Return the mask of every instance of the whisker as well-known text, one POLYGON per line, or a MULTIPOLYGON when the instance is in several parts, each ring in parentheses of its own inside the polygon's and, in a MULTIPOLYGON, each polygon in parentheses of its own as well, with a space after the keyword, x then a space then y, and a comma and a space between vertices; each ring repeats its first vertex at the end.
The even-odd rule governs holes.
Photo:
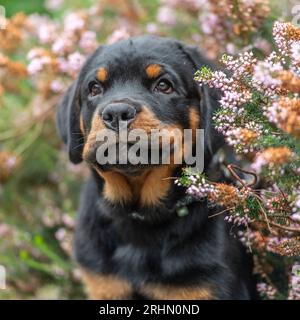
POLYGON ((74 147, 73 150, 74 150, 82 146, 84 146, 84 143, 80 144, 74 147))

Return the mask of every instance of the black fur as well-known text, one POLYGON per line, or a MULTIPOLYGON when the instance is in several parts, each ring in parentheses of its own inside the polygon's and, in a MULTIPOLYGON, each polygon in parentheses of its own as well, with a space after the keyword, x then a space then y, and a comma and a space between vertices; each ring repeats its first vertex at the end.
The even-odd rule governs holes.
MULTIPOLYGON (((92 173, 83 190, 75 238, 75 252, 78 263, 86 269, 97 274, 115 274, 130 281, 138 294, 141 283, 177 284, 187 286, 210 285, 213 289, 213 296, 217 299, 249 299, 254 297, 252 277, 252 260, 234 237, 230 233, 228 224, 223 220, 224 216, 207 219, 215 211, 208 207, 206 202, 195 202, 189 205, 189 215, 180 218, 174 209, 174 203, 185 196, 185 189, 174 185, 169 189, 168 197, 156 206, 142 206, 134 201, 125 205, 111 203, 102 197, 103 180, 91 169, 92 173), (132 212, 137 212, 143 215, 143 220, 132 218, 132 212)), ((188 128, 187 112, 190 105, 198 105, 201 113, 201 127, 205 129, 205 171, 208 167, 212 156, 222 144, 223 140, 212 127, 212 114, 218 105, 218 92, 205 88, 200 89, 193 79, 194 72, 203 65, 215 66, 195 49, 172 39, 153 37, 137 37, 99 48, 88 60, 82 69, 78 78, 63 99, 59 107, 57 122, 61 137, 68 147, 71 161, 75 163, 82 161, 82 137, 79 127, 79 114, 82 113, 86 131, 90 130, 92 116, 95 111, 100 113, 103 108, 112 101, 123 99, 131 99, 132 103, 149 105, 158 119, 167 123, 179 123, 184 128, 188 128), (176 92, 169 95, 153 93, 152 88, 154 80, 146 79, 142 72, 148 63, 158 63, 164 65, 174 85, 176 92), (105 86, 105 92, 100 98, 88 99, 88 84, 94 80, 97 69, 104 64, 109 68, 109 79, 105 86)), ((178 168, 174 175, 179 175, 182 168, 178 168)))

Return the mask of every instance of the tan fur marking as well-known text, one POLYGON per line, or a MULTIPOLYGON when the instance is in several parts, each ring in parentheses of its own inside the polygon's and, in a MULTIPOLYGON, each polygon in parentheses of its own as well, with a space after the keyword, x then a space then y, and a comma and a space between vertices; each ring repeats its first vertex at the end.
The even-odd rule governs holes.
POLYGON ((131 130, 136 129, 141 129, 145 130, 149 135, 152 129, 157 129, 159 128, 161 123, 150 109, 144 106, 143 105, 142 109, 134 121, 131 125, 129 129, 131 130))
POLYGON ((99 115, 95 114, 93 117, 91 128, 91 129, 88 135, 87 140, 84 146, 83 153, 83 159, 86 159, 88 155, 90 149, 92 145, 96 140, 97 134, 100 130, 106 129, 106 127, 102 121, 99 115))
POLYGON ((145 284, 140 290, 141 293, 152 299, 165 300, 209 300, 213 298, 211 291, 208 287, 187 287, 171 285, 153 284, 145 284))
POLYGON ((162 70, 160 66, 156 64, 150 64, 146 69, 146 73, 149 78, 155 78, 159 76, 162 70))
POLYGON ((127 179, 125 176, 118 172, 114 171, 103 172, 98 169, 96 169, 97 173, 105 180, 104 189, 103 188, 104 197, 112 202, 116 202, 123 203, 128 202, 132 200, 132 191, 127 179))
POLYGON ((85 130, 83 118, 82 114, 80 114, 80 130, 83 135, 84 137, 85 135, 85 130))
POLYGON ((97 73, 97 77, 101 82, 105 82, 107 80, 108 76, 108 72, 106 68, 103 67, 99 68, 99 69, 97 73))
POLYGON ((195 109, 194 107, 190 109, 189 114, 189 125, 191 129, 198 129, 200 124, 200 117, 199 113, 196 109, 196 107, 195 109))
POLYGON ((127 281, 112 275, 98 275, 94 274, 81 270, 82 274, 82 279, 86 287, 87 292, 90 299, 97 300, 105 300, 122 299, 126 299, 130 298, 132 291, 131 285, 127 281))
POLYGON ((172 174, 174 166, 170 165, 163 165, 159 167, 152 169, 147 176, 143 185, 140 192, 140 204, 145 205, 156 205, 161 200, 166 197, 170 188, 172 182, 169 178, 172 174))

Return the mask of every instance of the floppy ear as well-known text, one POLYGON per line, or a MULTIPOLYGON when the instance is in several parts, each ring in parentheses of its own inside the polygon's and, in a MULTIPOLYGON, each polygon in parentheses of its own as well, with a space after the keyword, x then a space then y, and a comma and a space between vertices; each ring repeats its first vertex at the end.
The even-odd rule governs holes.
MULTIPOLYGON (((205 135, 205 152, 206 158, 205 163, 209 162, 212 156, 224 143, 224 139, 223 135, 219 133, 214 129, 212 117, 214 113, 219 107, 219 101, 221 97, 220 91, 209 87, 205 85, 201 87, 197 84, 200 101, 199 107, 201 116, 201 128, 204 129, 205 135)), ((196 47, 184 45, 180 43, 180 48, 192 65, 195 72, 203 66, 207 66, 213 70, 222 69, 216 65, 199 52, 199 51, 196 47)))
POLYGON ((83 141, 83 137, 82 133, 80 129, 80 98, 78 84, 78 80, 76 80, 70 87, 67 92, 63 97, 59 104, 57 113, 56 118, 56 122, 59 133, 64 143, 67 145, 70 159, 74 164, 78 164, 82 161, 83 141))

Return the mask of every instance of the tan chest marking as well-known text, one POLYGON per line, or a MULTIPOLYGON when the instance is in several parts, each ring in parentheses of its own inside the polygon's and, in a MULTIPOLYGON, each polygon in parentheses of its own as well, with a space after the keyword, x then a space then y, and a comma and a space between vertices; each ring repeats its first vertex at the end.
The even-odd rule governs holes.
POLYGON ((97 300, 102 300, 125 299, 129 299, 131 296, 133 290, 131 284, 125 280, 112 275, 99 275, 93 274, 84 270, 81 270, 82 278, 86 288, 87 293, 90 299, 97 300))
POLYGON ((209 300, 213 299, 212 291, 207 287, 190 287, 170 285, 154 284, 147 284, 140 288, 140 292, 147 297, 152 299, 165 300, 209 300))

